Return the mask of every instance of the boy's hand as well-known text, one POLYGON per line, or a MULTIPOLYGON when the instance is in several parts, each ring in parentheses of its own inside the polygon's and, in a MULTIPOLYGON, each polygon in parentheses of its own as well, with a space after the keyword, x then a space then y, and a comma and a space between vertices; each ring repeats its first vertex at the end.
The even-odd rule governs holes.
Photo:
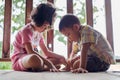
POLYGON ((85 73, 89 72, 85 69, 81 68, 79 68, 71 70, 72 73, 85 73))

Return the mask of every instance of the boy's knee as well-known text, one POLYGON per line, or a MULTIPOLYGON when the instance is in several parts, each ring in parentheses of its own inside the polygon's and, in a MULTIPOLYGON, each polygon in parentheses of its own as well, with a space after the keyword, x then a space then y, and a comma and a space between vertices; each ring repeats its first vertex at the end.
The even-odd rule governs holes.
POLYGON ((78 60, 74 62, 73 65, 73 69, 79 68, 80 62, 79 60, 78 60))

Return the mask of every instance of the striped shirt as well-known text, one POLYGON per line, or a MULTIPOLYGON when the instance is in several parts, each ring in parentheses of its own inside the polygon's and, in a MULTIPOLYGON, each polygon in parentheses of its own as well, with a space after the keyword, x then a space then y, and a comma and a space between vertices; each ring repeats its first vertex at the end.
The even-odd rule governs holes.
POLYGON ((106 41, 108 40, 104 38, 103 35, 88 25, 84 26, 83 26, 80 31, 80 34, 81 36, 78 43, 79 45, 79 51, 81 48, 82 44, 87 43, 92 43, 89 49, 88 50, 87 54, 90 55, 94 55, 101 59, 102 60, 110 64, 114 64, 115 62, 114 54, 112 49, 108 41, 106 41))

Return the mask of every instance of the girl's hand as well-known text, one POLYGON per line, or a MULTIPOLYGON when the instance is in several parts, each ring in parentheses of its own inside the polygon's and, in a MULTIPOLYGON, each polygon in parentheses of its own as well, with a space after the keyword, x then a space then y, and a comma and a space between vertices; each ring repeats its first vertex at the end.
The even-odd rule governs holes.
POLYGON ((57 61, 56 65, 57 63, 60 64, 66 65, 67 64, 66 59, 62 56, 58 54, 53 53, 49 53, 49 56, 48 54, 47 59, 50 59, 48 60, 53 59, 57 61))
POLYGON ((50 72, 60 72, 60 70, 58 70, 53 64, 52 67, 50 70, 50 72))
POLYGON ((50 69, 50 72, 61 72, 57 69, 50 69))
POLYGON ((71 70, 72 73, 87 73, 89 72, 85 69, 81 68, 79 68, 71 70))
POLYGON ((68 71, 66 72, 70 71, 70 65, 66 65, 62 70, 63 71, 68 71))

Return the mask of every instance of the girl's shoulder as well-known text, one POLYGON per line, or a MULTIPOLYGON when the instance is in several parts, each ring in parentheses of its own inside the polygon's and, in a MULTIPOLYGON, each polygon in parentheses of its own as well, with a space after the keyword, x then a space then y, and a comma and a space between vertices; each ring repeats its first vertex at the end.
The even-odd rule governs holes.
POLYGON ((31 26, 29 22, 28 24, 24 25, 21 30, 31 30, 32 27, 31 26))
POLYGON ((29 33, 30 32, 31 33, 32 32, 32 28, 29 22, 27 25, 26 23, 25 27, 24 25, 20 31, 22 32, 29 33))

